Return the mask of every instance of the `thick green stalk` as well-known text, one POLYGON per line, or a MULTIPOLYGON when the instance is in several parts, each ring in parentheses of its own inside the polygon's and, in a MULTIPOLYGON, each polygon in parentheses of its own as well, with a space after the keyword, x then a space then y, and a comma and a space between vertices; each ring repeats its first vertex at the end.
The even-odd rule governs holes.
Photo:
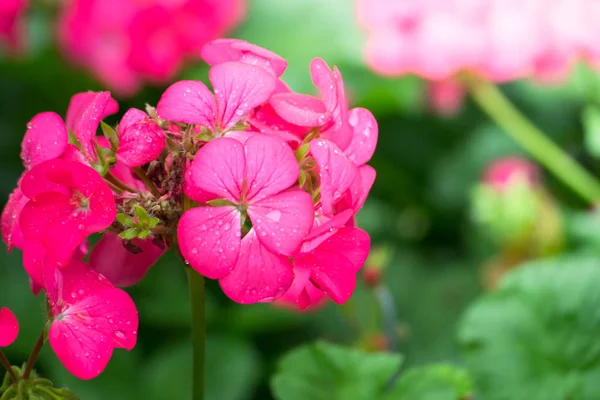
POLYGON ((538 128, 529 121, 501 92, 495 85, 487 81, 469 76, 465 81, 474 99, 483 110, 508 134, 527 151, 566 185, 588 202, 594 204, 600 201, 600 183, 587 171, 553 142, 538 128))
POLYGON ((191 329, 192 333, 193 355, 193 368, 192 372, 193 376, 192 385, 192 400, 204 400, 205 378, 205 357, 206 335, 205 295, 205 288, 204 277, 189 266, 185 266, 188 277, 188 281, 192 319, 192 324, 191 329))

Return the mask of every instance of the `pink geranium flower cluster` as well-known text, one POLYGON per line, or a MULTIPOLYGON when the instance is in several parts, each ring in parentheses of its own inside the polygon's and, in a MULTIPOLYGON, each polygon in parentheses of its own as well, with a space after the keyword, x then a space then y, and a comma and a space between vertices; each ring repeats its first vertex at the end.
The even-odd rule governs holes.
POLYGON ((470 0, 416 1, 358 0, 358 18, 369 34, 366 50, 367 61, 374 70, 385 75, 395 75, 413 73, 432 80, 442 80, 450 77, 460 71, 472 71, 487 79, 494 81, 505 81, 528 77, 556 80, 565 77, 574 62, 583 59, 597 65, 600 61, 600 3, 593 0, 470 0))
MULTIPOLYGON (((201 55, 212 67, 209 72, 212 90, 199 81, 180 81, 167 88, 156 108, 128 109, 115 129, 101 121, 119 108, 108 92, 85 92, 73 96, 64 121, 59 115, 48 111, 34 116, 23 139, 21 156, 25 171, 1 215, 2 236, 9 248, 20 248, 34 294, 44 290, 48 300, 49 343, 68 371, 86 380, 102 372, 115 348, 133 349, 137 338, 138 319, 135 304, 120 287, 137 284, 168 247, 177 250, 189 266, 209 278, 217 279, 226 295, 242 304, 280 300, 302 309, 321 302, 325 296, 340 304, 353 294, 357 273, 367 258, 370 246, 369 235, 355 226, 354 216, 363 205, 375 179, 375 170, 366 164, 373 154, 377 140, 377 123, 368 109, 348 107, 341 74, 318 58, 311 63, 310 71, 319 96, 293 93, 280 78, 288 64, 282 57, 241 40, 221 39, 206 44, 201 55), (90 252, 90 237, 100 235, 90 252)), ((0 344, 10 342, 11 337, 0 336, 0 344)))
POLYGON ((238 24, 244 14, 245 0, 194 0, 172 1, 156 0, 146 1, 124 0, 79 0, 65 3, 58 21, 60 46, 69 58, 94 72, 103 83, 120 94, 129 95, 137 91, 144 80, 161 84, 173 79, 185 61, 197 58, 202 46, 208 42, 221 36, 238 24))

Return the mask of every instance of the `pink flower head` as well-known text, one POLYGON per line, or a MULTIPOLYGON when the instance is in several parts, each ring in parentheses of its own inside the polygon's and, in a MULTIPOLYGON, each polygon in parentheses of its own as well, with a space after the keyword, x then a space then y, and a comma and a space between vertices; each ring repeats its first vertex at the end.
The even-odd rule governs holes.
POLYGON ((25 174, 21 182, 21 190, 30 200, 21 211, 19 223, 27 241, 36 242, 44 246, 51 258, 60 265, 67 265, 77 247, 91 234, 107 228, 116 218, 116 205, 110 188, 95 170, 78 162, 58 159, 44 162, 38 165, 25 174))
POLYGON ((536 165, 532 163, 528 160, 520 157, 507 157, 494 161, 485 171, 483 180, 487 184, 501 191, 513 184, 519 182, 525 183, 532 187, 536 186, 540 180, 540 173, 536 165))
POLYGON ((284 120, 292 124, 304 127, 320 127, 321 136, 332 141, 343 150, 348 146, 352 138, 348 123, 348 104, 346 99, 342 77, 336 66, 332 71, 322 59, 316 58, 311 61, 310 69, 313 82, 320 92, 321 98, 291 92, 285 93, 278 93, 272 96, 270 103, 277 114, 284 120))
POLYGON ((0 308, 0 348, 10 346, 16 339, 18 335, 19 331, 19 325, 17 319, 10 309, 3 307, 5 308, 0 308))
POLYGON ((209 78, 215 92, 214 96, 203 83, 198 81, 180 81, 170 86, 162 96, 157 106, 157 114, 163 119, 206 127, 216 134, 221 134, 232 128, 246 116, 252 110, 268 100, 275 89, 276 81, 275 76, 263 68, 239 62, 227 62, 216 65, 209 70, 209 78))
POLYGON ((78 0, 65 5, 60 16, 59 37, 62 49, 70 59, 93 71, 101 81, 122 95, 133 95, 145 80, 157 83, 163 83, 173 78, 186 60, 197 58, 204 44, 223 35, 240 21, 244 14, 245 0, 188 0, 174 1, 152 0, 147 1, 125 0, 78 0))
POLYGON ((22 18, 29 4, 29 0, 4 0, 0 2, 0 42, 5 41, 11 51, 17 51, 22 45, 22 18))
POLYGON ((234 300, 241 303, 268 301, 281 295, 292 284, 293 274, 288 257, 296 252, 312 225, 314 208, 311 196, 302 190, 291 188, 298 181, 299 167, 292 151, 288 145, 278 139, 264 135, 254 135, 243 144, 234 139, 226 138, 213 139, 198 151, 186 177, 189 187, 196 189, 196 193, 187 193, 195 200, 202 202, 207 198, 196 198, 198 191, 211 194, 213 198, 226 200, 223 206, 204 206, 187 211, 181 218, 178 229, 179 246, 183 255, 197 271, 210 278, 219 279, 224 292, 234 300), (252 225, 246 233, 242 222, 247 216, 252 225))
POLYGON ((287 61, 280 56, 270 51, 243 40, 235 39, 218 39, 206 44, 203 48, 201 54, 202 58, 211 66, 230 61, 238 61, 253 65, 261 66, 270 71, 279 78, 282 75, 287 67, 287 61))
POLYGON ((107 365, 115 348, 134 349, 137 339, 138 315, 135 305, 127 293, 114 287, 108 280, 81 261, 73 260, 67 267, 58 269, 50 265, 44 265, 44 280, 52 318, 53 318, 48 336, 51 347, 67 370, 79 379, 91 379, 99 375, 107 365))
POLYGON ((141 166, 153 160, 157 159, 165 146, 165 138, 163 130, 144 112, 140 110, 133 108, 127 111, 123 117, 118 127, 119 145, 116 154, 116 159, 131 167, 141 166))
POLYGON ((98 126, 101 120, 107 116, 117 112, 119 106, 114 99, 112 99, 109 92, 85 92, 76 94, 72 97, 67 111, 66 124, 67 128, 73 133, 81 145, 82 152, 87 156, 88 160, 93 162, 97 160, 96 147, 96 135, 98 126))
POLYGON ((107 278, 116 286, 123 287, 133 286, 143 279, 147 272, 155 263, 165 251, 156 245, 149 239, 135 239, 130 242, 128 249, 122 239, 115 233, 107 233, 102 238, 95 246, 90 256, 90 264, 93 269, 107 278))

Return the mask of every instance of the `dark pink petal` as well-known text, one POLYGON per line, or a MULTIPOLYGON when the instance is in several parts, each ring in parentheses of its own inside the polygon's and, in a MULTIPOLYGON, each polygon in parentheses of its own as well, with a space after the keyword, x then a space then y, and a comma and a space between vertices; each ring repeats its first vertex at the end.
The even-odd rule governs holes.
POLYGON ((352 140, 344 152, 351 161, 357 165, 362 165, 366 163, 371 159, 376 147, 378 136, 378 129, 377 122, 372 114, 369 110, 362 108, 355 108, 349 111, 349 123, 353 131, 352 140))
POLYGON ((161 97, 157 105, 157 113, 160 118, 165 120, 190 124, 195 124, 214 129, 216 122, 216 105, 214 96, 209 90, 204 83, 197 81, 191 81, 179 81, 168 87, 161 97))
POLYGON ((45 112, 36 115, 27 125, 27 131, 23 139, 21 155, 25 169, 30 169, 42 162, 60 157, 64 152, 68 143, 68 132, 62 119, 58 114, 51 112, 45 112))
POLYGON ((243 238, 238 260, 232 272, 220 281, 221 288, 228 297, 241 304, 249 304, 259 302, 272 302, 285 293, 291 285, 294 277, 291 264, 288 258, 271 252, 258 240, 255 230, 251 229, 249 233, 243 238))
POLYGON ((113 112, 116 112, 116 104, 111 97, 109 92, 88 92, 75 95, 71 100, 67 114, 67 126, 73 133, 82 146, 82 150, 90 160, 95 161, 97 158, 95 147, 96 132, 99 124, 102 119, 113 112))
POLYGON ((205 45, 202 49, 201 56, 208 64, 212 66, 230 61, 238 61, 249 64, 261 66, 274 74, 278 77, 282 75, 287 66, 287 61, 278 55, 268 50, 242 40, 236 39, 217 39, 205 45))
POLYGON ((144 183, 138 178, 130 167, 123 162, 117 161, 110 170, 113 175, 124 183, 133 188, 141 192, 148 190, 144 183))
POLYGON ((219 127, 223 130, 227 130, 233 127, 238 121, 247 116, 251 110, 267 101, 275 90, 276 84, 276 77, 265 69, 257 66, 236 62, 226 62, 212 67, 209 72, 209 78, 211 82, 216 96, 219 127))
POLYGON ((70 190, 62 184, 50 179, 49 173, 51 169, 53 169, 54 161, 48 161, 36 166, 24 174, 20 182, 20 187, 24 195, 29 198, 32 198, 41 193, 49 192, 51 191, 61 193, 67 196, 70 196, 70 190))
POLYGON ((342 255, 350 261, 354 272, 358 272, 364 264, 369 254, 370 248, 370 237, 366 232, 358 228, 346 227, 341 227, 337 233, 321 244, 314 253, 322 252, 327 253, 337 253, 342 255))
POLYGON ((260 200, 289 188, 297 181, 299 173, 299 166, 293 152, 289 146, 281 139, 260 134, 256 134, 245 142, 246 176, 246 180, 247 188, 246 197, 249 204, 260 200))
POLYGON ((24 245, 25 239, 19 223, 20 214, 22 209, 29 200, 22 192, 18 186, 10 195, 8 200, 2 212, 1 219, 1 225, 2 237, 8 248, 9 253, 13 247, 20 248, 24 245))
POLYGON ((312 270, 311 280, 331 299, 338 304, 342 304, 350 298, 356 286, 356 274, 350 261, 341 254, 335 253, 316 252, 314 253, 302 254, 294 259, 294 265, 301 266, 312 270))
POLYGON ((44 273, 43 266, 46 259, 46 248, 38 241, 28 241, 24 244, 22 257, 23 259, 23 265, 25 270, 34 284, 43 287, 45 286, 44 277, 44 273))
POLYGON ((219 279, 229 274, 236 262, 240 251, 241 233, 241 216, 239 211, 232 207, 200 207, 189 210, 181 217, 178 227, 178 242, 181 253, 194 269, 200 273, 212 279, 219 279))
POLYGON ((244 152, 244 147, 239 141, 229 138, 218 138, 209 142, 197 152, 193 161, 186 174, 186 179, 190 187, 199 189, 206 192, 215 194, 220 198, 224 198, 233 202, 237 203, 241 196, 244 179, 246 172, 246 162, 244 152))
POLYGON ((339 228, 345 226, 354 215, 354 211, 351 209, 346 209, 340 212, 331 218, 326 216, 322 215, 322 210, 315 212, 315 219, 312 227, 305 239, 300 251, 302 253, 310 252, 331 236, 335 234, 339 228))
POLYGON ((73 212, 69 214, 58 216, 55 220, 46 225, 41 237, 41 242, 46 248, 49 256, 61 267, 67 265, 81 244, 92 232, 97 231, 97 229, 89 230, 87 221, 91 219, 80 213, 73 212))
POLYGON ((355 179, 343 198, 341 199, 339 203, 344 203, 347 205, 341 204, 335 206, 338 211, 348 208, 352 209, 356 214, 362 207, 367 198, 376 177, 376 173, 375 169, 368 165, 364 165, 359 168, 355 179))
POLYGON ((350 186, 354 180, 357 174, 357 168, 333 142, 325 139, 316 139, 310 142, 310 151, 316 161, 319 168, 320 184, 320 191, 322 208, 326 215, 332 214, 334 204, 344 193, 350 186))
POLYGON ((280 93, 272 96, 269 103, 277 114, 284 120, 291 124, 304 127, 316 127, 321 126, 328 122, 330 118, 325 105, 321 100, 315 97, 303 94, 295 93, 280 93))
POLYGON ((93 269, 107 278, 116 286, 123 287, 133 286, 143 279, 147 272, 156 262, 165 251, 152 243, 151 239, 144 240, 140 239, 135 239, 130 242, 140 250, 134 254, 125 247, 122 239, 115 233, 107 233, 102 238, 95 246, 90 256, 90 264, 93 269))
POLYGON ((248 121, 254 128, 262 133, 277 136, 289 143, 293 148, 297 148, 302 141, 302 138, 308 133, 309 129, 308 127, 300 127, 289 123, 280 117, 269 103, 267 103, 257 109, 248 121))
POLYGON ((29 201, 23 208, 21 212, 19 223, 26 240, 36 241, 40 239, 47 226, 58 219, 69 215, 74 211, 74 207, 69 203, 70 197, 64 194, 56 192, 46 192, 40 194, 29 201))
POLYGON ((61 158, 65 160, 77 162, 87 165, 88 165, 88 161, 86 160, 85 155, 81 153, 81 152, 76 146, 72 144, 68 144, 61 158))
POLYGON ((309 269, 294 265, 294 280, 288 291, 282 296, 278 298, 277 303, 283 305, 288 305, 292 306, 296 309, 305 310, 310 307, 313 308, 320 306, 325 298, 325 294, 310 281, 311 270, 309 269))
POLYGON ((18 321, 12 311, 4 307, 0 309, 0 347, 6 347, 12 344, 16 339, 18 335, 19 331, 19 326, 18 321))
POLYGON ((163 130, 144 112, 140 110, 133 108, 127 111, 123 117, 118 127, 119 145, 116 154, 116 159, 131 167, 134 167, 143 165, 158 158, 165 146, 165 138, 163 130))
POLYGON ((275 253, 291 256, 299 249, 305 236, 309 231, 313 223, 314 206, 312 198, 309 194, 301 190, 291 190, 274 195, 252 204, 248 209, 248 214, 252 222, 254 229, 262 244, 271 251, 275 253))

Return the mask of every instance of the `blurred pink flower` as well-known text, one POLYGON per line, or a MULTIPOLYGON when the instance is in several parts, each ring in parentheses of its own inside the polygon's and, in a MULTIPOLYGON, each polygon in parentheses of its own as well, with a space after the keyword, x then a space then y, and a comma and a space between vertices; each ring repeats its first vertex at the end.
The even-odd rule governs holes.
POLYGON ((451 77, 460 71, 472 71, 487 79, 499 82, 529 77, 547 80, 563 79, 575 60, 582 59, 598 62, 600 53, 600 43, 597 39, 600 33, 600 6, 596 0, 463 0, 423 1, 401 0, 357 0, 357 15, 359 22, 367 31, 368 37, 365 53, 368 64, 378 73, 393 76, 409 73, 413 73, 431 80, 443 80, 451 77))
POLYGON ((108 87, 123 96, 133 95, 139 89, 144 81, 163 83, 173 79, 185 62, 198 57, 204 44, 221 36, 240 22, 245 12, 245 0, 150 0, 146 1, 126 0, 79 0, 70 2, 63 8, 59 23, 59 40, 67 57, 89 69, 108 87))
POLYGON ((22 18, 29 4, 29 0, 2 0, 0 3, 0 44, 4 41, 10 51, 17 51, 23 46, 22 18))
POLYGON ((540 183, 540 172, 537 166, 530 161, 524 158, 514 156, 498 159, 489 165, 484 174, 483 182, 499 190, 503 190, 510 185, 520 181, 527 184, 532 187, 540 183))
POLYGON ((452 116, 458 113, 462 105, 465 94, 465 89, 458 81, 451 79, 447 79, 445 80, 429 82, 427 88, 427 101, 431 110, 442 116, 452 116))

